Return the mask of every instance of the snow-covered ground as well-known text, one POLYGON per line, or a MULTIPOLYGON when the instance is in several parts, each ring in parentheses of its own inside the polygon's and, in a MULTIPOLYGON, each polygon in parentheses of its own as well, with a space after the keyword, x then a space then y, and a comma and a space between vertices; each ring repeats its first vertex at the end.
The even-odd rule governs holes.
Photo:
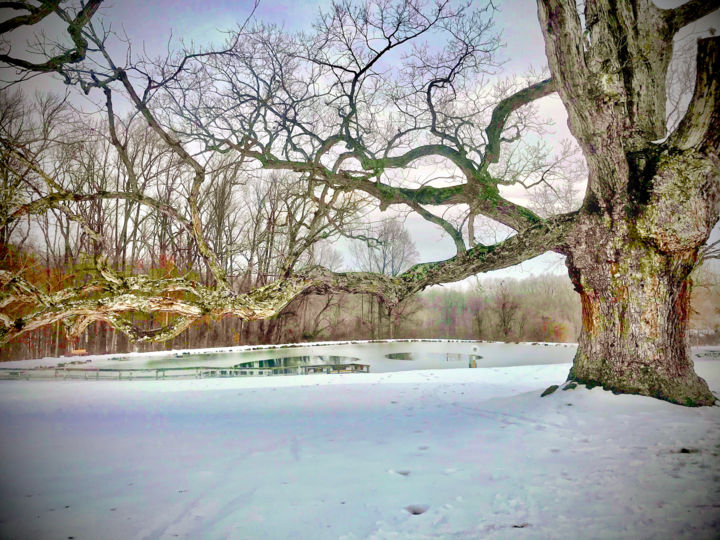
MULTIPOLYGON (((164 381, 0 381, 0 539, 250 538, 255 539, 465 539, 718 538, 720 528, 720 407, 690 409, 639 396, 616 396, 599 388, 561 391, 541 399, 540 391, 566 379, 569 364, 385 373, 164 381)), ((720 360, 696 359, 696 369, 717 393, 720 389, 720 360)))

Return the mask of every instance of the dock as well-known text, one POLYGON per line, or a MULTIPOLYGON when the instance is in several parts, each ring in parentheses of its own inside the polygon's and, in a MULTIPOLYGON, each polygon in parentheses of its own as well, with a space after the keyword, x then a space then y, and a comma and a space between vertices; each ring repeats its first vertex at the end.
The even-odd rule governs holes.
POLYGON ((213 378, 319 374, 360 373, 369 373, 371 367, 367 364, 351 363, 288 367, 210 367, 206 366, 184 367, 138 368, 104 368, 63 366, 21 369, 13 368, 0 368, 0 380, 61 379, 108 380, 132 380, 151 379, 158 380, 188 378, 213 378))

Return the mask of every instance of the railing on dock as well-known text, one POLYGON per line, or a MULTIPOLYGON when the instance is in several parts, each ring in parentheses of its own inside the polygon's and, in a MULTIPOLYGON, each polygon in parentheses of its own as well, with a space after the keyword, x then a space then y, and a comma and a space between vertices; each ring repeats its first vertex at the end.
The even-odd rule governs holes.
POLYGON ((351 364, 314 365, 314 366, 246 368, 240 367, 227 368, 202 366, 190 367, 130 368, 110 368, 76 367, 64 366, 20 369, 14 368, 0 368, 0 380, 43 379, 82 379, 89 380, 112 379, 119 380, 197 378, 215 378, 283 375, 300 375, 322 373, 330 374, 335 373, 368 373, 370 366, 365 364, 349 363, 351 364))

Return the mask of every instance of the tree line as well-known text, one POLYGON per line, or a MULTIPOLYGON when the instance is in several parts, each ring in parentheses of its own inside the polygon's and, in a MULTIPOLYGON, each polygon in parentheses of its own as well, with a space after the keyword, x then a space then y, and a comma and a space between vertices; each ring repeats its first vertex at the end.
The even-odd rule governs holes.
MULTIPOLYGON (((295 343, 337 340, 410 339, 461 339, 512 342, 576 342, 583 319, 568 277, 551 274, 545 274, 521 279, 505 278, 480 279, 463 289, 436 287, 409 299, 394 314, 379 311, 376 297, 365 295, 308 295, 294 301, 274 319, 267 321, 246 322, 230 317, 217 322, 209 318, 194 325, 184 334, 161 344, 135 344, 107 325, 98 325, 88 329, 75 344, 68 343, 62 333, 47 328, 38 330, 28 339, 13 343, 0 350, 0 361, 63 355, 69 346, 83 347, 91 354, 105 354, 245 345, 295 343)), ((696 276, 691 305, 690 339, 693 345, 720 344, 720 272, 704 267, 696 276)))

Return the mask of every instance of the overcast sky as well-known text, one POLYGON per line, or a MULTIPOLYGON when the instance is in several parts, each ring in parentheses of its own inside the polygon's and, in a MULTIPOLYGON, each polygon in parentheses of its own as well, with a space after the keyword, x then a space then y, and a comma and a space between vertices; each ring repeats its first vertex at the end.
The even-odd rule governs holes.
MULTIPOLYGON (((126 32, 136 54, 143 50, 151 56, 164 54, 171 36, 170 47, 180 39, 200 44, 219 43, 223 38, 222 31, 244 22, 252 10, 253 2, 246 0, 117 0, 106 2, 101 12, 102 18, 116 30, 126 32)), ((495 18, 497 29, 501 29, 504 45, 499 58, 505 62, 502 76, 521 75, 531 68, 542 69, 545 65, 544 44, 537 19, 535 0, 496 0, 499 9, 495 18)), ((329 3, 325 0, 263 0, 254 13, 257 19, 282 25, 289 30, 308 29, 320 9, 329 3)), ((412 217, 407 223, 423 261, 443 259, 454 255, 453 243, 440 229, 418 217, 412 217)), ((495 274, 518 276, 547 271, 563 272, 562 258, 549 253, 538 261, 525 262, 520 268, 495 274)), ((569 137, 564 109, 556 95, 541 99, 542 114, 555 120, 555 139, 569 137)), ((45 77, 36 79, 26 88, 57 89, 62 87, 45 77)), ((15 47, 19 48, 28 37, 17 31, 12 37, 15 47)), ((705 27, 717 24, 718 16, 715 14, 701 24, 705 27)), ((675 0, 664 0, 660 7, 671 7, 683 2, 675 0)))
MULTIPOLYGON (((193 40, 197 43, 219 42, 223 39, 222 30, 243 22, 252 9, 252 2, 211 0, 205 1, 178 1, 164 0, 153 2, 138 0, 124 0, 109 4, 105 16, 117 28, 122 27, 136 48, 143 42, 146 50, 162 52, 166 47, 171 31, 175 39, 193 40)), ((545 65, 544 44, 537 19, 535 0, 511 0, 498 2, 499 10, 495 16, 496 26, 502 33, 505 45, 499 55, 505 62, 503 75, 524 74, 529 68, 542 69, 545 65)), ((319 10, 329 2, 321 0, 292 1, 264 0, 254 12, 257 19, 283 25, 289 30, 309 29, 319 10)), ((453 242, 440 228, 415 215, 411 215, 406 223, 414 239, 422 261, 438 260, 451 257, 455 254, 453 242)), ((548 254, 538 262, 523 263, 522 267, 511 271, 512 275, 521 275, 523 270, 536 273, 546 271, 563 272, 564 268, 558 255, 548 254)), ((544 114, 555 119, 557 123, 556 129, 559 137, 568 137, 565 112, 559 99, 554 96, 543 100, 544 114)), ((346 249, 342 249, 346 261, 350 257, 346 249)))

